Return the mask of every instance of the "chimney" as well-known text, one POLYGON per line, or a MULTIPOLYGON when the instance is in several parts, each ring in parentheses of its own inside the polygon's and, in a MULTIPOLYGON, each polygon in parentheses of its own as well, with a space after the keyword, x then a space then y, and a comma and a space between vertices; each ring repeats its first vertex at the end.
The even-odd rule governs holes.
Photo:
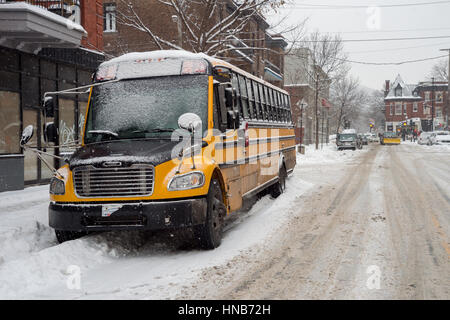
POLYGON ((389 92, 390 88, 390 80, 385 80, 385 87, 384 96, 386 97, 389 92))

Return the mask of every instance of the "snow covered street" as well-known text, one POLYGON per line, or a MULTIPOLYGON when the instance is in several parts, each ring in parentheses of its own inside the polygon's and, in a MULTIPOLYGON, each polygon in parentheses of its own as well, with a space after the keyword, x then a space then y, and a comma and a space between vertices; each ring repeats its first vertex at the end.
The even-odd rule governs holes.
POLYGON ((446 146, 420 146, 409 142, 398 146, 369 145, 362 150, 337 152, 333 145, 317 151, 307 147, 306 155, 298 155, 297 166, 287 182, 287 191, 274 201, 268 195, 259 200, 250 210, 228 224, 220 247, 214 250, 180 249, 176 240, 168 233, 113 232, 93 235, 58 245, 52 229, 47 226, 48 186, 31 187, 21 191, 0 193, 0 299, 199 299, 222 298, 246 299, 405 298, 450 298, 450 199, 449 179, 450 149, 446 146), (379 288, 373 288, 368 281, 373 272, 368 272, 370 265, 379 273, 379 288), (80 288, 70 287, 74 269, 81 271, 80 288))

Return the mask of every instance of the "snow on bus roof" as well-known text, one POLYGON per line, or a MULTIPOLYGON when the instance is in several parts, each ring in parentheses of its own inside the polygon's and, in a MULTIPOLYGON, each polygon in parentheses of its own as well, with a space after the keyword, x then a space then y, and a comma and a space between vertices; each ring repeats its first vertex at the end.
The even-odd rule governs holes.
POLYGON ((210 62, 214 66, 212 67, 221 66, 226 67, 232 70, 242 74, 248 78, 262 82, 267 86, 277 90, 279 90, 288 95, 287 91, 253 75, 223 60, 213 57, 207 55, 203 53, 195 53, 183 50, 154 50, 156 51, 140 52, 134 52, 125 54, 102 63, 99 67, 105 67, 110 65, 119 63, 124 62, 128 62, 137 60, 158 59, 204 59, 210 62))

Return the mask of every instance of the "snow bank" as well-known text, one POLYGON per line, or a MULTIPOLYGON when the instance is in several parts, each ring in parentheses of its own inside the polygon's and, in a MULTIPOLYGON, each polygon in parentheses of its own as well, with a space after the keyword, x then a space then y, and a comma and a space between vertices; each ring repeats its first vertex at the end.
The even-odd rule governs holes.
POLYGON ((338 151, 336 145, 330 143, 326 146, 325 143, 321 149, 319 144, 319 150, 315 150, 315 145, 307 145, 305 149, 305 155, 299 154, 297 156, 297 161, 298 165, 325 164, 339 163, 356 160, 360 156, 368 151, 368 146, 364 146, 363 149, 352 151, 354 150, 346 150, 338 151))

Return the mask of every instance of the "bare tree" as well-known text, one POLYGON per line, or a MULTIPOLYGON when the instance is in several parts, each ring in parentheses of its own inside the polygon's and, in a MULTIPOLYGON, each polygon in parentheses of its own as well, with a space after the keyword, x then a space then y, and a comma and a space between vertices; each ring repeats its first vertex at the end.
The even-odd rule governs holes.
POLYGON ((436 81, 448 81, 449 77, 448 79, 449 73, 448 75, 449 69, 449 62, 447 58, 440 60, 435 63, 432 68, 429 77, 430 79, 434 77, 436 81))
POLYGON ((336 80, 331 87, 331 98, 335 107, 336 125, 336 134, 338 133, 344 121, 344 120, 355 119, 359 116, 363 106, 367 100, 366 93, 362 90, 359 89, 359 79, 349 76, 345 76, 336 80))
POLYGON ((311 55, 313 66, 314 67, 305 69, 309 77, 314 84, 315 95, 314 104, 315 132, 315 146, 317 150, 319 146, 319 94, 324 91, 327 91, 333 81, 340 78, 346 69, 346 55, 343 50, 343 43, 339 35, 322 34, 317 31, 315 31, 303 40, 302 46, 308 49, 307 52, 311 55))
MULTIPOLYGON (((268 49, 258 45, 263 39, 252 38, 247 28, 252 19, 261 18, 264 12, 275 9, 284 4, 286 0, 249 0, 245 1, 213 0, 156 0, 158 4, 165 8, 179 19, 183 33, 182 47, 193 52, 201 52, 214 56, 220 56, 236 50, 266 50, 268 49), (238 47, 241 42, 252 42, 251 46, 238 47)), ((117 23, 138 30, 147 34, 156 47, 160 49, 182 49, 179 43, 174 43, 162 32, 144 20, 141 13, 148 7, 148 3, 137 0, 120 0, 120 6, 117 11, 117 23)))

